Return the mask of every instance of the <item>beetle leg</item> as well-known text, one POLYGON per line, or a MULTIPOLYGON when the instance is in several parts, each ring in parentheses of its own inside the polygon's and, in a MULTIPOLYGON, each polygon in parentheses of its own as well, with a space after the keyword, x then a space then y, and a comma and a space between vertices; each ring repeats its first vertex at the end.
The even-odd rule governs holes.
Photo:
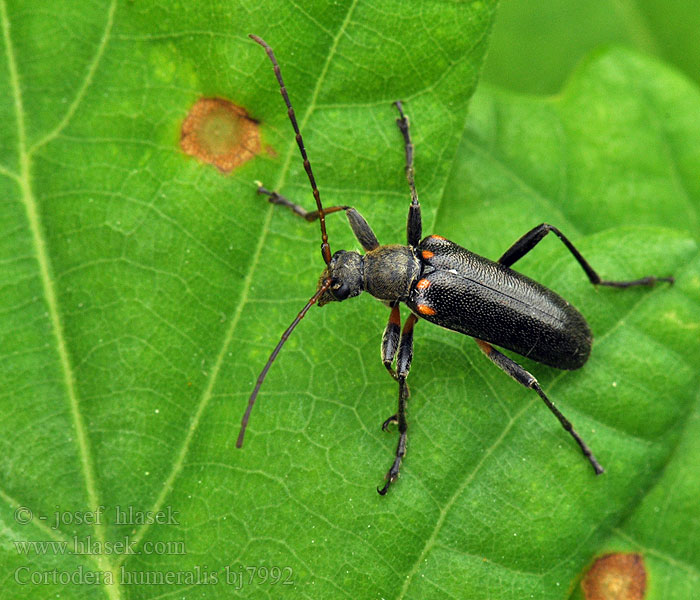
POLYGON ((615 287, 629 287, 641 285, 651 285, 659 281, 673 283, 674 277, 660 277, 648 276, 636 280, 622 281, 614 281, 602 280, 599 276, 568 239, 554 226, 544 223, 529 231, 513 244, 501 257, 497 262, 509 267, 531 250, 551 231, 563 242, 586 273, 591 283, 595 285, 601 285, 615 287))
MULTIPOLYGON (((394 461, 386 476, 386 482, 382 489, 376 488, 380 495, 386 494, 390 485, 398 478, 401 462, 406 452, 407 429, 406 412, 406 405, 409 393, 406 381, 410 368, 413 355, 413 329, 418 317, 412 314, 406 319, 400 339, 397 360, 397 379, 399 386, 398 410, 395 417, 398 424, 399 438, 394 461)), ((386 426, 395 418, 392 417, 385 422, 386 426)))
MULTIPOLYGON (((391 311, 388 323, 382 338, 382 345, 381 349, 382 361, 388 372, 394 380, 398 381, 398 375, 396 371, 393 367, 393 362, 399 346, 400 334, 400 312, 398 303, 391 304, 391 311)), ((383 431, 387 431, 389 425, 398 423, 398 415, 394 414, 383 422, 381 427, 383 431)))
POLYGON ((572 425, 548 398, 543 391, 535 377, 514 361, 497 350, 492 346, 486 342, 476 339, 477 344, 490 360, 516 381, 526 387, 535 390, 545 403, 549 409, 557 418, 564 429, 573 437, 592 466, 597 476, 601 474, 605 471, 593 454, 588 446, 574 429, 572 425))
POLYGON ((366 251, 374 250, 375 248, 379 247, 379 243, 374 233, 368 223, 356 209, 352 208, 347 208, 346 215, 356 238, 361 244, 366 251))
MULTIPOLYGON (((396 303, 391 306, 391 311, 389 321, 383 335, 382 342, 382 357, 383 363, 392 378, 398 381, 398 375, 396 371, 393 367, 393 361, 399 346, 400 332, 400 319, 399 304, 396 303)), ((388 427, 392 424, 398 424, 398 415, 394 414, 383 422, 381 427, 383 431, 387 431, 388 427)), ((410 396, 410 391, 406 383, 407 392, 410 396)))
MULTIPOLYGON (((346 211, 346 215, 355 236, 366 251, 372 250, 378 247, 379 243, 371 228, 367 222, 357 210, 351 207, 342 205, 323 209, 324 215, 326 215, 341 211, 346 211)), ((258 181, 257 193, 268 196, 268 201, 273 204, 285 206, 291 209, 295 214, 308 221, 311 222, 319 218, 319 210, 308 211, 300 205, 294 203, 278 193, 267 189, 258 181)))
POLYGON ((406 162, 405 170, 411 193, 411 204, 409 210, 407 225, 407 237, 408 245, 416 249, 419 244, 422 234, 422 223, 420 206, 414 180, 414 163, 413 159, 414 147, 410 137, 408 119, 403 112, 401 100, 394 103, 397 108, 400 115, 396 122, 404 139, 406 162))
POLYGON ((388 431, 388 427, 393 424, 398 424, 398 416, 399 415, 395 414, 388 418, 383 422, 381 427, 383 431, 388 431))
MULTIPOLYGON (((278 192, 269 190, 263 186, 261 182, 256 182, 257 186, 257 193, 268 196, 268 201, 273 204, 285 206, 291 209, 297 215, 306 220, 311 222, 319 218, 319 210, 308 211, 298 204, 294 203, 278 193, 278 192)), ((323 210, 325 215, 349 209, 351 207, 345 206, 333 206, 323 210)))
POLYGON ((382 338, 381 354, 383 363, 387 370, 394 380, 398 380, 398 376, 392 365, 395 356, 399 346, 400 332, 401 323, 400 318, 399 304, 395 303, 391 305, 391 311, 389 319, 382 338))

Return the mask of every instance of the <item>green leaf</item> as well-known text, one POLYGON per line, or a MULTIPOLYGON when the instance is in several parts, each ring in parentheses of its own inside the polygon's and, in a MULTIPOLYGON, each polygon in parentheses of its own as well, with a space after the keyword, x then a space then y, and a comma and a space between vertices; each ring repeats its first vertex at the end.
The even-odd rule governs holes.
MULTIPOLYGON (((1 459, 2 589, 6 597, 146 597, 203 593, 228 598, 253 571, 241 594, 273 596, 296 589, 311 597, 336 595, 343 586, 360 596, 399 584, 390 557, 377 541, 397 505, 381 502, 373 488, 381 481, 391 436, 381 436, 374 424, 391 409, 395 392, 373 360, 363 367, 362 349, 371 344, 373 357, 386 310, 365 300, 346 317, 340 310, 313 312, 287 346, 264 391, 243 451, 234 446, 240 419, 255 378, 280 333, 313 290, 320 270, 318 228, 272 207, 254 192, 256 178, 304 203, 312 197, 270 63, 247 33, 261 34, 277 52, 326 204, 349 203, 366 212, 380 235, 402 231, 408 199, 403 152, 393 101, 402 98, 421 124, 414 136, 420 146, 428 219, 434 215, 457 148, 492 24, 496 2, 429 3, 408 11, 402 2, 265 3, 115 2, 33 4, 0 0, 2 109, 5 133, 0 144, 2 207, 0 346, 3 363, 1 459), (181 127, 188 113, 201 97, 226 99, 247 110, 262 138, 260 155, 227 175, 180 150, 181 127), (168 523, 140 524, 144 511, 163 511, 168 523), (44 540, 60 545, 33 549, 20 543, 44 540), (349 353, 353 369, 347 378, 339 368, 349 353), (348 441, 328 452, 332 440, 348 441)), ((347 226, 336 215, 329 226, 334 249, 353 244, 347 226)), ((203 133, 221 134, 232 122, 223 107, 203 133)))
POLYGON ((624 44, 647 54, 661 58, 680 69, 689 77, 700 83, 700 47, 696 42, 696 33, 700 27, 700 0, 636 0, 632 2, 615 0, 541 0, 537 2, 522 0, 511 0, 500 5, 499 12, 483 74, 486 81, 514 90, 531 93, 554 93, 558 91, 576 64, 590 51, 604 44, 624 44))
MULTIPOLYGON (((599 55, 553 100, 524 99, 487 89, 477 96, 459 154, 455 154, 493 16, 493 3, 399 5, 354 2, 314 8, 291 5, 168 6, 132 3, 32 10, 2 3, 4 112, 9 128, 0 159, 3 193, 1 349, 4 366, 2 437, 2 588, 8 597, 276 597, 292 592, 310 598, 567 598, 593 555, 612 549, 644 551, 657 596, 676 585, 690 599, 698 562, 693 460, 697 456, 698 272, 698 91, 658 64, 621 51, 599 55), (382 243, 403 243, 408 196, 393 100, 402 98, 411 117, 425 232, 439 232, 493 259, 539 221, 556 223, 606 278, 675 274, 673 288, 595 291, 560 242, 547 239, 517 266, 570 299, 588 318, 597 340, 591 360, 581 371, 564 373, 523 360, 594 449, 608 472, 596 479, 573 443, 536 397, 493 368, 470 339, 419 322, 411 384, 409 447, 401 478, 383 499, 375 491, 392 459, 397 435, 380 432, 380 423, 395 410, 396 387, 379 361, 379 342, 389 311, 369 297, 312 310, 289 340, 262 389, 242 451, 233 444, 254 381, 281 333, 313 292, 321 269, 318 228, 255 196, 255 178, 311 208, 311 195, 270 64, 248 33, 260 33, 276 50, 326 205, 353 204, 368 219, 382 243), (263 152, 228 176, 179 151, 181 125, 191 107, 203 96, 229 98, 260 121, 263 152), (78 557, 51 547, 41 556, 21 554, 21 541, 74 542, 123 543, 138 554, 118 548, 78 557), (140 525, 138 511, 162 511, 166 522, 140 525), (119 585, 88 582, 90 572, 113 574, 119 585), (55 512, 65 521, 53 529, 55 512)), ((327 219, 332 249, 358 247, 342 216, 327 219)))

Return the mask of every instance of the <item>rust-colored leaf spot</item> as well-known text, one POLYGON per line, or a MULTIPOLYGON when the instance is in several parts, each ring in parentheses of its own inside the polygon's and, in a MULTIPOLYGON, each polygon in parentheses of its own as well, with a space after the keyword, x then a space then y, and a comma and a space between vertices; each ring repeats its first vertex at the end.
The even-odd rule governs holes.
POLYGON ((647 576, 642 555, 637 553, 611 553, 597 559, 584 577, 582 584, 585 600, 644 600, 647 576))
POLYGON ((214 166, 226 174, 251 159, 260 152, 261 146, 258 122, 249 116, 246 110, 229 101, 218 98, 202 98, 193 105, 182 125, 180 144, 182 151, 214 166))

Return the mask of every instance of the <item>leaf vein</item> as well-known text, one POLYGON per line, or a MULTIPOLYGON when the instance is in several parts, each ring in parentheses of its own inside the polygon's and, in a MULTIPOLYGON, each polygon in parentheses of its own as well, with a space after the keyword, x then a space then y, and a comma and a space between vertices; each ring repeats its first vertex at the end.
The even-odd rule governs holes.
MULTIPOLYGON (((41 283, 47 307, 48 314, 57 346, 57 351, 74 426, 83 476, 85 480, 87 498, 91 511, 97 511, 100 505, 95 473, 87 430, 81 411, 73 367, 68 349, 49 256, 38 206, 31 184, 31 161, 30 154, 27 150, 25 115, 20 78, 12 44, 10 24, 5 0, 0 0, 0 14, 8 61, 10 84, 16 113, 18 150, 20 168, 19 179, 21 197, 36 254, 41 283)), ((117 583, 105 587, 108 596, 114 600, 120 598, 120 589, 117 583)), ((100 556, 98 560, 101 570, 114 572, 114 568, 107 556, 100 556)), ((105 527, 101 524, 95 524, 94 528, 97 539, 101 542, 105 542, 105 527)))
POLYGON ((117 4, 116 0, 112 0, 107 14, 107 18, 102 36, 99 41, 97 49, 89 66, 84 79, 62 119, 58 123, 56 127, 35 143, 29 149, 28 154, 31 155, 37 150, 57 137, 67 126, 75 114, 93 80, 98 67, 100 63, 111 34, 117 4))

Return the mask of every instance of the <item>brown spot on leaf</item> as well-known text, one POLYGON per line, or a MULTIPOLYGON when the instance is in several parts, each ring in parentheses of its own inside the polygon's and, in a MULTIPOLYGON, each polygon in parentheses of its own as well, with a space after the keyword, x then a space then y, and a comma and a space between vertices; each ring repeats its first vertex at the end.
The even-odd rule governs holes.
POLYGON ((258 122, 249 116, 246 110, 229 101, 218 98, 202 98, 193 105, 182 125, 181 132, 180 147, 186 153, 215 166, 223 172, 227 173, 251 159, 260 152, 261 146, 258 122))
POLYGON ((644 600, 647 576, 642 555, 637 553, 611 553, 597 559, 584 577, 582 584, 585 600, 644 600))

